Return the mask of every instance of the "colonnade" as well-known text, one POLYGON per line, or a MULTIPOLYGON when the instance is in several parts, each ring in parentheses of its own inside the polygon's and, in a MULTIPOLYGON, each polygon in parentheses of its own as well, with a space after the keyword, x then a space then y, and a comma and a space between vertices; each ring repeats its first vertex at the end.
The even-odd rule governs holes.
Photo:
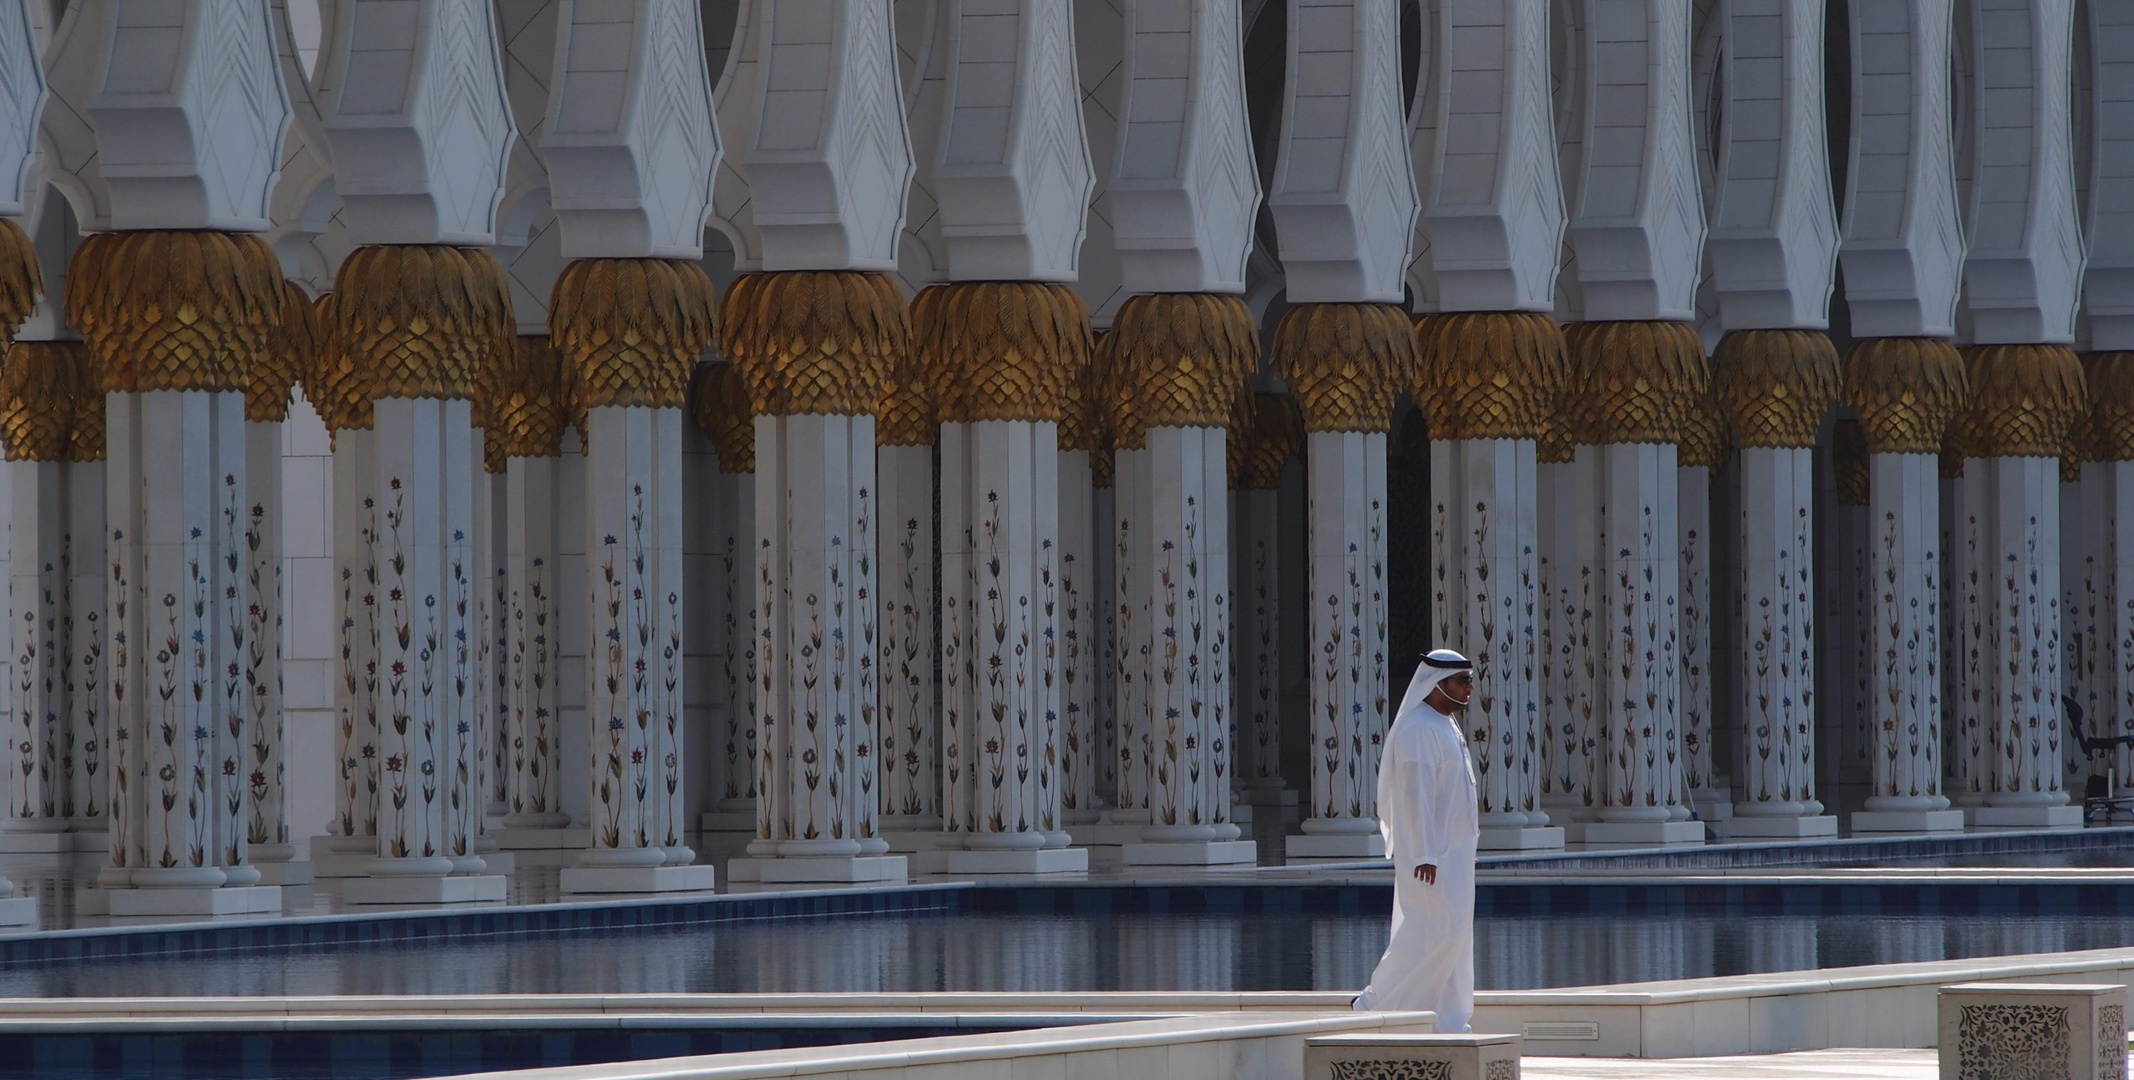
POLYGON ((703 890, 714 856, 741 882, 880 882, 920 873, 1076 873, 1094 866, 1225 866, 1284 859, 1377 857, 1376 759, 1411 661, 1391 649, 1406 626, 1479 662, 1469 724, 1487 849, 1654 845, 1865 834, 2080 825, 2069 789, 2134 760, 2081 754, 2062 694, 2099 734, 2134 731, 2134 647, 2117 517, 2134 443, 2127 266, 2134 265, 2134 173, 2108 114, 2134 70, 2125 14, 2072 0, 1429 0, 1027 0, 987 7, 953 0, 645 0, 624 10, 523 0, 337 0, 194 0, 153 26, 122 4, 18 5, 0 27, 0 429, 8 459, 7 806, 0 851, 105 850, 112 914, 265 910, 307 873, 342 878, 354 903, 495 900, 515 852, 570 852, 569 893, 703 890), (1394 534, 1388 434, 1412 420, 1428 429, 1425 535, 1394 534), (1396 559, 1428 567, 1421 610, 1392 602, 1396 559))

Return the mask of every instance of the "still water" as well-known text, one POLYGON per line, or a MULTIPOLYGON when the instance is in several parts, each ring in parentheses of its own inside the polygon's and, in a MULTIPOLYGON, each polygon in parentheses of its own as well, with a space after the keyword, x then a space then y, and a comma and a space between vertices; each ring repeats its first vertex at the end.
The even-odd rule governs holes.
MULTIPOLYGON (((675 992, 1205 990, 1356 989, 1363 985, 1386 940, 1386 923, 1375 917, 1283 915, 1000 915, 944 913, 718 924, 535 937, 464 937, 442 942, 251 950, 235 953, 0 967, 0 997, 675 992)), ((2134 945, 2134 916, 1690 916, 1534 916, 1482 918, 1477 927, 1477 983, 1483 990, 1557 987, 2134 945)))

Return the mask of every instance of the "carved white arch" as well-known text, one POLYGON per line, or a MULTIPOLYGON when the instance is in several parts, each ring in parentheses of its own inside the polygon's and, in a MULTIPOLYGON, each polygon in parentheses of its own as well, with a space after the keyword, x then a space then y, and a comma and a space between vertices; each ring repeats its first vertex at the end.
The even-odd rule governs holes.
POLYGON ((38 55, 35 29, 25 0, 0 8, 0 214, 21 215, 28 209, 25 203, 34 173, 38 120, 48 98, 47 84, 38 55))
POLYGON ((1415 175, 1420 179, 1421 225, 1435 277, 1435 310, 1552 310, 1554 284, 1563 237, 1564 204, 1556 154, 1549 42, 1550 13, 1545 3, 1502 4, 1471 0, 1434 0, 1426 5, 1426 50, 1431 58, 1418 81, 1418 101, 1411 136, 1415 175))
POLYGON ((2073 0, 1969 0, 1971 177, 1965 195, 1966 258, 1964 265, 1964 299, 1974 343, 2072 343, 2085 259, 2075 189, 2071 115, 2073 0))
POLYGON ((1397 0, 1292 0, 1279 150, 1268 202, 1280 236, 1282 262, 1292 302, 1402 302, 1404 276, 1420 211, 1413 165, 1407 149, 1399 48, 1399 17, 1397 0))
POLYGON ((269 227, 269 197, 278 173, 291 106, 282 81, 271 12, 253 0, 198 0, 177 6, 148 0, 112 0, 104 33, 81 56, 97 67, 87 105, 95 135, 100 171, 110 191, 114 227, 125 229, 213 229, 263 231, 269 227))
POLYGON ((540 150, 547 163, 551 195, 562 229, 562 253, 566 258, 700 258, 713 178, 721 154, 703 48, 703 30, 696 0, 642 0, 625 8, 598 0, 560 0, 556 20, 556 50, 540 150))
POLYGON ((516 128, 505 92, 495 10, 489 0, 340 0, 331 48, 317 83, 317 100, 333 148, 337 187, 346 209, 344 219, 356 244, 490 244, 516 128))
POLYGON ((948 0, 941 127, 933 157, 932 178, 952 280, 1075 280, 1085 231, 1086 211, 1094 185, 1081 108, 1071 0, 1020 0, 1011 4, 948 0))
POLYGON ((2134 5, 2106 0, 2092 0, 2087 6, 2090 79, 2088 193, 2084 224, 2089 252, 2083 291, 2094 350, 2134 350, 2134 134, 2125 123, 2130 109, 2134 111, 2134 5))
POLYGON ((1950 65, 1954 0, 1853 0, 1849 30, 1852 56, 1850 145, 1840 254, 1846 273, 1846 294, 1854 337, 1952 336, 1965 251, 1958 211, 1952 138, 1950 65))
POLYGON ((1826 328, 1839 239, 1830 179, 1824 109, 1823 0, 1728 0, 1716 14, 1724 49, 1716 93, 1721 116, 1715 136, 1717 181, 1708 237, 1721 320, 1726 330, 1769 328, 1826 328))
POLYGON ((1705 219, 1692 101, 1691 0, 1573 0, 1578 37, 1559 97, 1568 224, 1566 245, 1574 254, 1580 318, 1596 320, 1692 320, 1702 268, 1705 219))
POLYGON ((895 51, 889 0, 752 0, 750 30, 756 52, 753 77, 759 87, 747 143, 734 136, 750 191, 750 211, 762 244, 762 267, 767 270, 834 269, 894 271, 913 165, 895 51))
POLYGON ((1243 79, 1240 9, 1224 0, 1128 0, 1124 6, 1120 108, 1108 192, 1109 222, 1126 292, 1243 292, 1260 192, 1247 121, 1243 79))

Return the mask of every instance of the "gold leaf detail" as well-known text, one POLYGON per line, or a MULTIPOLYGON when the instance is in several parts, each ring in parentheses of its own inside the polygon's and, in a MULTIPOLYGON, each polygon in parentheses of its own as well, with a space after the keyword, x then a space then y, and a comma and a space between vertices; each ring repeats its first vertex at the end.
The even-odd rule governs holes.
POLYGON ((1465 312, 1423 316, 1414 324, 1422 355, 1412 388, 1417 405, 1424 410, 1433 438, 1452 440, 1489 439, 1538 439, 1547 425, 1555 399, 1562 394, 1568 377, 1564 332, 1545 314, 1514 312, 1465 312))
POLYGON ((2066 449, 2069 429, 2088 412, 2083 367, 2071 349, 2045 344, 2012 344, 1973 347, 1964 351, 1971 394, 1969 407, 1963 418, 1963 452, 1970 457, 2061 457, 2066 449))
POLYGON ((1092 340, 1088 314, 1078 293, 1066 285, 1031 282, 967 282, 929 287, 914 300, 912 311, 913 348, 929 381, 940 421, 968 423, 988 420, 1061 421, 1067 382, 1080 378, 1089 366, 1092 340))
POLYGON ((369 401, 387 398, 472 399, 478 370, 492 362, 515 325, 501 270, 486 251, 441 245, 383 245, 358 248, 346 257, 337 271, 331 309, 321 311, 320 327, 330 342, 326 348, 359 375, 369 401))
POLYGON ((0 218, 0 352, 4 352, 22 323, 34 312, 44 290, 40 266, 33 242, 19 224, 10 219, 0 218))
POLYGON ((1222 427, 1228 424, 1236 390, 1259 365, 1258 330, 1241 298, 1221 293, 1138 294, 1125 300, 1115 317, 1108 336, 1114 442, 1121 448, 1145 446, 1145 430, 1155 427, 1222 427))
POLYGON ((891 372, 911 347, 908 315, 899 286, 886 274, 846 271, 785 271, 742 275, 728 288, 719 333, 720 351, 737 364, 757 415, 869 415, 877 408, 891 372))
POLYGON ((2084 358, 2085 377, 2090 404, 2086 458, 2098 462, 2134 461, 2134 352, 2094 352, 2084 358))
POLYGON ((755 467, 755 442, 752 410, 747 388, 736 366, 730 362, 708 365, 696 386, 693 416, 698 426, 711 441, 722 472, 730 474, 754 473, 755 467))
POLYGON ((713 344, 714 289, 698 263, 676 260, 636 258, 632 259, 580 259, 567 266, 552 288, 548 322, 552 346, 563 358, 573 423, 582 429, 587 409, 609 406, 680 408, 686 405, 689 379, 697 359, 713 344))
POLYGON ((1787 329, 1729 331, 1712 354, 1712 372, 1733 444, 1739 448, 1813 448, 1823 416, 1836 397, 1839 382, 1836 350, 1822 331, 1787 329))
MULTIPOLYGON (((560 454, 562 435, 570 420, 564 397, 566 381, 562 362, 547 336, 515 336, 509 365, 499 365, 493 379, 491 425, 485 432, 485 459, 491 443, 502 457, 554 457, 560 454)), ((488 471, 499 472, 504 469, 491 463, 488 471)))
POLYGON ((1834 426, 1832 458, 1837 502, 1841 505, 1865 506, 1869 503, 1870 483, 1869 443, 1863 423, 1857 420, 1846 418, 1838 420, 1834 426))
POLYGON ((1395 401, 1414 379, 1418 361, 1415 329, 1406 313, 1396 305, 1378 304, 1319 303, 1291 305, 1277 325, 1270 348, 1272 366, 1297 397, 1306 429, 1317 432, 1383 432, 1388 429, 1395 401))
POLYGON ((108 389, 127 391, 171 390, 244 391, 252 364, 260 362, 280 335, 283 286, 276 257, 258 236, 207 231, 135 231, 88 237, 74 255, 63 306, 69 322, 79 328, 102 364, 108 389))
MULTIPOLYGON (((102 395, 99 387, 82 388, 81 382, 94 377, 85 345, 63 342, 17 342, 9 349, 4 367, 0 367, 0 443, 9 461, 62 462, 74 459, 72 440, 82 397, 93 397, 101 414, 102 395)), ((101 444, 101 424, 97 424, 96 442, 101 444)))
POLYGON ((1272 490, 1278 486, 1284 467, 1302 446, 1307 428, 1296 400, 1286 394, 1248 391, 1240 394, 1241 407, 1226 447, 1229 451, 1230 487, 1257 490, 1272 490))
POLYGON ((1569 367, 1567 406, 1555 410, 1549 425, 1563 424, 1575 445, 1679 443, 1688 420, 1688 410, 1711 389, 1711 371, 1695 329, 1683 323, 1662 321, 1579 322, 1563 328, 1569 367))
POLYGON ((295 283, 283 280, 284 297, 279 331, 247 373, 245 414, 249 422, 280 422, 286 420, 292 390, 303 374, 318 365, 319 334, 314 304, 295 283))
POLYGON ((1969 389, 1963 356, 1948 342, 1932 338, 1882 338, 1859 340, 1847 352, 1841 368, 1841 397, 1857 416, 1864 431, 1870 453, 1917 454, 1939 453, 1951 424, 1963 413, 1969 389))

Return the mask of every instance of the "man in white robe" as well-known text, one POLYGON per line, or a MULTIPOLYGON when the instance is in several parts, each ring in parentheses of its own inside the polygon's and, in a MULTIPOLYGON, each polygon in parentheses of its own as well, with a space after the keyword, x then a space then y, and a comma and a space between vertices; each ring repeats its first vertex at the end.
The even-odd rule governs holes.
POLYGON ((1452 716, 1465 708, 1473 691, 1472 663, 1455 651, 1438 649, 1423 657, 1387 736, 1378 777, 1378 809, 1388 854, 1396 871, 1390 941, 1368 985, 1353 1006, 1360 1010, 1434 1012, 1439 1033, 1467 1033, 1473 1009, 1473 918, 1478 825, 1476 786, 1466 736, 1452 716))

